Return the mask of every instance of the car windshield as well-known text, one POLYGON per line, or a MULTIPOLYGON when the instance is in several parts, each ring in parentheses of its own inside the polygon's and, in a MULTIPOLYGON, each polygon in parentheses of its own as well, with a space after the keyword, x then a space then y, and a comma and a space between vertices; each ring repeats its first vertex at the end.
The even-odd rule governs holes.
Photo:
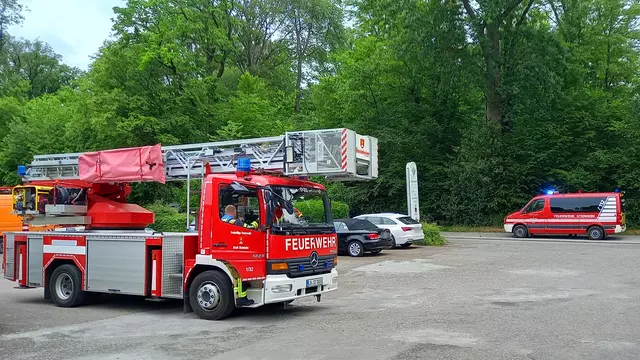
POLYGON ((308 187, 296 187, 272 186, 268 188, 271 192, 270 201, 271 221, 273 226, 285 229, 315 228, 330 229, 334 229, 329 200, 326 191, 308 187))

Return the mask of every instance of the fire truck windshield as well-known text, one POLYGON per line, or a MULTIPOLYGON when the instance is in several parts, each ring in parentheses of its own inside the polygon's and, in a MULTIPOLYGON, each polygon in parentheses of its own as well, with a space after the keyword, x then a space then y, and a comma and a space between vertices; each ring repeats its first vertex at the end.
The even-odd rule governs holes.
POLYGON ((328 197, 325 191, 317 189, 305 187, 270 186, 268 189, 272 196, 270 196, 269 207, 272 229, 277 232, 281 231, 307 233, 324 233, 333 231, 333 224, 331 216, 331 209, 328 197))

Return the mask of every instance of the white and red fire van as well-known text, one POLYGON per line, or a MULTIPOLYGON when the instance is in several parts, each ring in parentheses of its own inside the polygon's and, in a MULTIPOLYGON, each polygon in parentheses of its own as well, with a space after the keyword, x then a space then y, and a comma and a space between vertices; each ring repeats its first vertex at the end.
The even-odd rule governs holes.
POLYGON ((586 235, 591 239, 597 240, 605 238, 609 234, 621 233, 626 230, 624 202, 623 194, 618 192, 606 193, 572 193, 560 194, 556 192, 551 194, 536 196, 522 210, 510 214, 505 218, 504 225, 505 232, 512 232, 516 237, 523 238, 532 235, 543 234, 586 235))

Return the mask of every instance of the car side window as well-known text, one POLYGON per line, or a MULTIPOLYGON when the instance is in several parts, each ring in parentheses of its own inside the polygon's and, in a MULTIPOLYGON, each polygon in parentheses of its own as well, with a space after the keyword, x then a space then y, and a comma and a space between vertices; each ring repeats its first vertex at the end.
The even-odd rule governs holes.
POLYGON ((336 231, 345 231, 349 230, 345 223, 341 222, 334 222, 334 225, 336 229, 336 231))
POLYGON ((372 224, 380 225, 382 224, 382 219, 379 217, 367 217, 363 219, 370 221, 372 224))
POLYGON ((396 225, 396 222, 393 220, 389 218, 381 218, 382 221, 382 225, 396 225))

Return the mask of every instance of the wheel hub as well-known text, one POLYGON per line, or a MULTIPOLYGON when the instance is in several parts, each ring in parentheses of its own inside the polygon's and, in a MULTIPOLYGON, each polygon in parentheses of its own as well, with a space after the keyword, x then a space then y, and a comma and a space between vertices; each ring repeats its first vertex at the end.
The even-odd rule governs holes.
POLYGON ((73 295, 74 286, 73 282, 71 278, 68 274, 62 274, 57 277, 55 285, 56 294, 60 299, 65 300, 69 299, 73 295))
POLYGON ((360 247, 358 243, 352 243, 350 246, 350 252, 352 255, 356 255, 359 254, 360 250, 360 247))
POLYGON ((220 289, 214 284, 210 282, 202 284, 198 290, 197 296, 198 304, 204 309, 209 310, 213 309, 220 303, 221 295, 220 289))

